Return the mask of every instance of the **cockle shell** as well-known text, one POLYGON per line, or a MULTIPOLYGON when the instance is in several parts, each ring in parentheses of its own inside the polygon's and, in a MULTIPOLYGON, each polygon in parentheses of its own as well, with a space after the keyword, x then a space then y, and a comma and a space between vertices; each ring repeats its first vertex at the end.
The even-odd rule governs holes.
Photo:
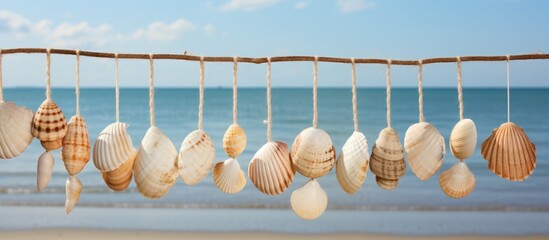
POLYGON ((134 164, 134 178, 137 188, 142 195, 148 198, 154 199, 162 197, 168 193, 171 188, 176 182, 179 174, 178 161, 178 154, 174 145, 168 137, 157 127, 151 126, 146 133, 143 139, 134 164))
POLYGON ((37 169, 37 188, 38 192, 40 192, 44 190, 47 186, 51 178, 54 165, 54 159, 52 155, 49 151, 47 151, 40 155, 40 156, 38 160, 37 169))
POLYGON ((282 193, 288 188, 294 179, 295 169, 293 168, 287 144, 279 141, 268 142, 259 149, 253 157, 249 164, 248 171, 249 178, 257 189, 266 194, 271 195, 276 195, 282 193))
POLYGON ((393 128, 387 127, 381 131, 377 140, 373 148, 370 160, 370 168, 372 173, 376 175, 376 181, 379 186, 384 189, 389 190, 396 188, 398 184, 398 179, 405 174, 406 166, 403 153, 403 149, 397 133, 393 128))
POLYGON ((475 178, 473 174, 464 162, 460 161, 452 166, 451 168, 441 173, 439 179, 439 183, 442 190, 447 196, 454 198, 462 198, 469 195, 473 190, 476 184, 475 178))
POLYGON ((410 126, 406 132, 404 140, 404 147, 409 166, 417 177, 422 180, 426 180, 436 173, 444 161, 444 159, 446 152, 444 139, 437 129, 432 124, 425 122, 419 122, 410 126))
POLYGON ((213 172, 213 179, 218 189, 225 193, 232 194, 240 192, 245 186, 247 181, 244 173, 240 167, 238 161, 234 158, 230 158, 222 162, 218 162, 214 167, 213 172))
POLYGON ((37 138, 41 141, 48 142, 52 142, 63 138, 67 131, 67 127, 65 117, 63 113, 57 104, 50 99, 46 99, 40 106, 36 113, 34 117, 33 124, 32 132, 33 136, 37 138))
POLYGON ((33 118, 34 114, 31 110, 21 106, 17 106, 14 102, 0 102, 0 158, 7 159, 16 157, 26 150, 26 149, 32 141, 33 137, 31 131, 33 118))
POLYGON ((127 161, 123 163, 120 167, 111 171, 102 172, 102 176, 107 186, 111 189, 115 191, 122 191, 126 190, 131 182, 133 174, 134 161, 138 152, 133 151, 133 155, 130 156, 127 161))
POLYGON ((536 147, 530 140, 522 128, 512 122, 508 122, 503 124, 498 128, 494 130, 490 136, 484 141, 481 147, 481 153, 484 159, 488 160, 488 168, 497 175, 505 179, 512 181, 521 181, 527 179, 533 172, 536 166, 536 147))
POLYGON ((228 156, 234 158, 241 154, 244 150, 247 144, 247 138, 244 130, 237 124, 231 124, 226 131, 223 138, 223 147, 228 156))
POLYGON ((70 176, 67 180, 65 186, 66 191, 66 195, 65 210, 66 214, 70 214, 75 206, 78 202, 82 191, 82 184, 80 180, 75 176, 70 176))
POLYGON ((310 179, 305 185, 298 189, 292 192, 290 201, 292 209, 297 216, 301 218, 306 220, 310 220, 315 219, 321 216, 327 207, 328 201, 326 192, 322 189, 320 185, 316 179, 310 179))
POLYGON ((324 130, 312 127, 302 130, 292 143, 291 156, 294 166, 299 173, 310 178, 317 178, 326 175, 334 166, 336 158, 336 152, 330 137, 324 130))
POLYGON ((353 194, 357 192, 361 187, 366 176, 370 155, 368 151, 368 146, 366 138, 361 132, 355 131, 348 139, 343 146, 340 154, 337 160, 336 167, 336 174, 339 184, 346 193, 353 194))
POLYGON ((215 157, 215 148, 211 139, 205 131, 201 130, 195 130, 186 136, 181 145, 179 153, 178 162, 179 169, 183 182, 189 185, 193 185, 199 183, 203 178, 207 176, 213 165, 215 157))
POLYGON ((477 141, 477 132, 476 127, 474 123, 471 119, 463 119, 456 124, 452 130, 449 141, 450 149, 453 155, 460 160, 464 160, 470 157, 474 152, 476 147, 477 141))
POLYGON ((68 128, 67 133, 63 139, 62 159, 64 162, 65 167, 70 175, 75 175, 82 171, 85 166, 89 160, 90 156, 90 142, 88 134, 88 130, 84 118, 78 115, 71 118, 68 124, 68 128))

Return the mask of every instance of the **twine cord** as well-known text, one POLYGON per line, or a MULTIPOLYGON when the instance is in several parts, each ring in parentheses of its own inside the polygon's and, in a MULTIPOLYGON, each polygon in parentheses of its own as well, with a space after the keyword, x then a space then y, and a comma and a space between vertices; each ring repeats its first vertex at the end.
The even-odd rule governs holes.
POLYGON ((80 74, 80 52, 81 51, 77 50, 76 59, 76 84, 75 88, 76 100, 76 115, 79 116, 80 116, 80 74))
POLYGON ((115 97, 116 105, 115 103, 116 113, 116 122, 119 122, 120 120, 119 98, 119 64, 118 53, 115 53, 115 97))
POLYGON ((507 75, 507 121, 510 122, 510 57, 511 56, 507 55, 506 67, 507 67, 506 71, 507 75))
POLYGON ((2 69, 2 57, 3 57, 2 53, 2 49, 0 49, 0 103, 3 102, 4 102, 3 93, 3 79, 2 74, 3 76, 2 69))
POLYGON ((318 56, 315 56, 314 58, 313 71, 314 78, 313 79, 313 127, 317 129, 318 119, 317 98, 317 93, 318 73, 318 56))
POLYGON ((204 69, 204 58, 202 55, 200 63, 200 71, 199 88, 199 92, 198 121, 198 126, 199 130, 203 130, 203 115, 204 95, 204 80, 205 76, 204 69))
POLYGON ((267 141, 270 142, 272 141, 272 118, 271 97, 271 58, 269 57, 266 59, 268 60, 267 67, 267 117, 267 141))
POLYGON ((391 127, 391 65, 392 61, 390 59, 388 60, 387 61, 386 82, 387 88, 387 94, 386 98, 387 110, 386 116, 387 118, 387 125, 390 129, 391 127))
POLYGON ((47 100, 51 100, 51 90, 50 85, 51 79, 50 74, 51 56, 51 50, 48 48, 46 51, 46 96, 47 100))
POLYGON ((464 110, 463 101, 462 81, 462 74, 461 59, 458 55, 457 60, 458 79, 458 94, 459 110, 460 120, 463 120, 463 115, 464 110))
POLYGON ((423 105, 423 67, 422 60, 419 60, 419 64, 418 83, 418 93, 419 97, 418 101, 419 109, 419 120, 420 122, 424 122, 423 105))
POLYGON ((358 118, 357 96, 356 83, 356 68, 355 59, 353 58, 351 59, 352 69, 352 101, 353 113, 354 131, 358 132, 359 131, 358 118))
POLYGON ((233 124, 237 124, 237 81, 238 63, 238 58, 236 55, 233 59, 234 63, 233 64, 233 124))
POLYGON ((150 123, 151 127, 155 126, 155 122, 154 105, 154 71, 153 54, 150 54, 149 57, 150 72, 149 81, 149 96, 150 102, 149 100, 150 114, 150 123))

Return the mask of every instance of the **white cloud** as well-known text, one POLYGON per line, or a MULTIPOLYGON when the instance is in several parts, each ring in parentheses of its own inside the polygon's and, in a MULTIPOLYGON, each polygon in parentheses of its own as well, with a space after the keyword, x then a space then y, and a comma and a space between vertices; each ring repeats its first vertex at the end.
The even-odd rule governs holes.
POLYGON ((139 29, 135 31, 132 35, 132 39, 144 39, 156 41, 168 41, 173 40, 181 36, 184 32, 188 32, 193 30, 197 28, 196 25, 184 19, 179 19, 171 23, 166 23, 157 21, 152 23, 145 29, 139 29))
POLYGON ((253 11, 268 7, 272 5, 276 4, 280 2, 280 0, 230 0, 230 1, 220 7, 221 10, 226 11, 240 10, 247 11, 253 11))
POLYGON ((375 3, 374 1, 360 0, 338 0, 337 3, 338 9, 339 7, 340 12, 345 13, 346 13, 367 9, 371 9, 375 7, 375 3))
POLYGON ((308 3, 307 1, 300 1, 298 2, 293 6, 297 9, 303 9, 307 7, 308 3))

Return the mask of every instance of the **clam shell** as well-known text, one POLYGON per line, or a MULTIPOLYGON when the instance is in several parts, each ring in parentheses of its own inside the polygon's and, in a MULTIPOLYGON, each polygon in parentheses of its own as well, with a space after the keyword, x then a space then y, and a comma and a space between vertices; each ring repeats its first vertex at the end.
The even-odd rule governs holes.
POLYGON ((387 127, 381 131, 377 140, 373 148, 370 160, 370 168, 372 173, 376 175, 376 181, 379 186, 384 189, 389 190, 396 188, 398 184, 398 179, 405 174, 406 166, 404 159, 403 148, 398 137, 397 133, 393 128, 387 127))
POLYGON ((115 191, 122 191, 126 190, 131 182, 133 174, 134 161, 138 152, 134 151, 133 154, 121 166, 114 170, 105 172, 102 172, 102 176, 107 186, 111 189, 115 191))
POLYGON ((75 206, 78 202, 82 191, 82 184, 80 180, 75 176, 70 176, 67 180, 65 186, 66 191, 66 195, 65 210, 66 214, 70 214, 75 206))
POLYGON ((484 159, 488 160, 488 168, 497 175, 505 179, 512 181, 521 181, 527 179, 533 172, 536 166, 536 147, 530 140, 522 128, 512 122, 508 122, 503 124, 498 128, 494 130, 490 136, 484 141, 481 147, 481 153, 484 159))
POLYGON ((421 122, 411 125, 406 132, 404 142, 404 147, 409 166, 417 177, 422 180, 426 180, 436 173, 444 161, 444 159, 446 152, 444 139, 437 129, 433 125, 426 122, 421 122))
POLYGON ((234 158, 241 154, 245 148, 247 143, 247 138, 244 130, 237 124, 232 124, 226 131, 223 138, 223 147, 228 156, 234 158))
POLYGON ((298 189, 292 192, 290 201, 292 209, 297 216, 301 218, 306 220, 310 220, 315 219, 321 216, 327 207, 328 201, 327 195, 325 191, 321 188, 320 184, 314 179, 310 179, 305 185, 298 189))
POLYGON ((5 159, 13 158, 18 156, 25 151, 28 146, 32 142, 33 136, 31 132, 32 124, 34 113, 30 110, 24 107, 18 106, 12 102, 0 102, 0 158, 5 159))
POLYGON ((63 145, 63 138, 60 138, 60 139, 52 141, 40 141, 41 144, 46 151, 53 151, 62 147, 63 145))
POLYGON ((336 158, 336 152, 330 137, 324 130, 312 127, 302 130, 292 143, 291 156, 294 166, 299 173, 310 178, 317 178, 326 175, 334 166, 336 158))
POLYGON ((203 178, 207 176, 211 169, 215 158, 215 148, 211 139, 205 131, 201 130, 195 130, 186 136, 181 145, 179 153, 178 163, 180 174, 184 183, 191 185, 199 183, 203 178))
POLYGON ((37 169, 37 188, 38 192, 40 192, 44 190, 47 186, 51 178, 52 173, 54 165, 54 159, 52 155, 49 151, 47 151, 40 155, 40 156, 38 160, 37 169))
POLYGON ((41 141, 49 142, 61 139, 66 135, 67 129, 66 121, 62 111, 56 103, 50 99, 46 99, 40 106, 35 115, 33 121, 33 125, 32 132, 33 136, 37 138, 41 141))
POLYGON ((365 136, 360 132, 355 131, 348 139, 343 146, 336 163, 336 174, 339 184, 346 193, 353 194, 357 192, 361 187, 366 176, 369 160, 368 144, 365 136))
POLYGON ((218 162, 214 167, 213 172, 213 179, 218 189, 225 193, 232 194, 240 192, 246 184, 246 178, 244 172, 240 168, 239 162, 235 158, 231 158, 222 162, 218 162))
POLYGON ((68 128, 67 133, 63 140, 62 159, 64 163, 66 169, 71 176, 77 174, 82 171, 82 170, 90 159, 90 142, 88 134, 88 130, 84 118, 80 116, 73 116, 70 120, 68 124, 68 128))
POLYGON ((289 187, 293 180, 295 173, 295 169, 293 168, 287 144, 279 141, 269 142, 264 145, 258 150, 249 163, 248 172, 249 177, 255 187, 263 193, 270 195, 277 195, 285 191, 289 187))
POLYGON ((441 173, 439 179, 439 183, 442 190, 447 196, 454 198, 462 198, 469 195, 473 190, 476 184, 476 181, 474 176, 465 163, 461 161, 452 166, 451 168, 441 173))
POLYGON ((453 155, 460 160, 464 160, 470 157, 474 152, 476 147, 477 141, 477 132, 476 127, 474 123, 471 119, 463 119, 456 124, 452 130, 449 141, 450 149, 453 155))
POLYGON ((162 197, 167 194, 176 181, 179 174, 177 163, 178 154, 174 145, 168 137, 157 127, 151 126, 146 133, 143 139, 134 164, 134 180, 140 193, 144 196, 148 198, 154 199, 162 197))
POLYGON ((136 151, 132 144, 132 140, 130 136, 127 132, 128 124, 117 122, 109 125, 100 133, 95 142, 93 152, 93 158, 94 164, 99 171, 104 172, 112 171, 118 168, 130 159, 133 161, 136 151))

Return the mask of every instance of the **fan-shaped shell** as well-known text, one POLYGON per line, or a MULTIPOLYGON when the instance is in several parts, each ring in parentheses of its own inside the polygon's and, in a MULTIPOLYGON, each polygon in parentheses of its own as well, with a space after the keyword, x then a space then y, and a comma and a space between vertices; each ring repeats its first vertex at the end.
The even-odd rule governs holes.
POLYGON ((52 155, 49 151, 47 151, 40 155, 40 156, 38 160, 37 169, 37 188, 38 192, 40 192, 44 190, 47 186, 51 178, 52 173, 54 165, 54 159, 52 155))
POLYGON ((439 183, 442 190, 447 196, 454 198, 462 198, 469 195, 473 190, 476 184, 476 181, 474 176, 465 163, 461 161, 452 166, 451 168, 441 173, 439 179, 439 183))
POLYGON ((130 156, 121 166, 116 169, 112 170, 113 171, 102 172, 103 179, 109 188, 115 191, 122 191, 126 190, 131 182, 133 174, 134 161, 138 152, 133 151, 133 155, 130 156))
POLYGON ((226 131, 223 138, 223 147, 228 156, 234 158, 241 154, 244 150, 247 144, 247 139, 246 134, 242 127, 237 124, 231 124, 226 131))
POLYGON ((244 172, 242 171, 238 162, 235 158, 230 158, 222 162, 218 162, 214 167, 213 172, 213 179, 218 189, 227 194, 232 194, 240 192, 245 186, 247 181, 244 172))
POLYGON ((186 136, 181 145, 178 161, 179 171, 184 183, 191 185, 196 184, 206 177, 211 169, 215 158, 215 148, 211 139, 205 131, 201 130, 195 130, 186 136))
POLYGON ((94 145, 93 156, 94 164, 99 171, 104 172, 113 171, 129 160, 136 154, 136 150, 133 146, 131 137, 127 132, 128 124, 126 123, 117 122, 109 125, 100 133, 96 140, 94 145))
POLYGON ((40 106, 36 113, 34 117, 33 124, 32 132, 33 136, 37 138, 41 141, 49 142, 61 139, 64 137, 67 131, 67 127, 65 117, 63 113, 59 107, 54 101, 50 99, 46 99, 40 106))
POLYGON ((32 141, 33 137, 31 131, 33 118, 34 114, 31 110, 21 106, 17 106, 14 102, 0 102, 0 158, 7 159, 16 157, 26 150, 26 149, 32 141))
POLYGON ((346 193, 353 194, 357 192, 361 187, 366 175, 370 155, 368 151, 368 147, 366 137, 361 132, 355 131, 348 139, 343 146, 340 154, 337 160, 336 167, 336 174, 339 184, 346 193))
POLYGON ((508 122, 503 124, 498 128, 494 130, 490 136, 484 141, 481 147, 481 152, 484 159, 488 160, 488 167, 492 172, 501 177, 513 181, 522 181, 529 177, 533 172, 536 166, 536 147, 530 140, 522 128, 512 122, 508 122))
POLYGON ((70 176, 67 180, 65 185, 66 191, 66 195, 65 210, 66 214, 70 214, 75 206, 78 202, 82 191, 82 184, 80 180, 75 176, 70 176))
POLYGON ((426 180, 436 173, 442 164, 443 163, 446 152, 444 139, 437 129, 433 125, 426 122, 421 122, 411 125, 406 132, 404 142, 404 147, 409 166, 417 177, 422 180, 426 180))
POLYGON ((372 173, 376 175, 376 181, 381 188, 388 190, 396 188, 398 184, 398 179, 405 174, 406 166, 404 159, 403 148, 398 137, 397 133, 393 128, 387 127, 381 131, 377 140, 373 148, 370 160, 370 168, 372 173))
POLYGON ((179 174, 177 163, 178 154, 174 145, 168 137, 157 127, 151 126, 146 133, 143 139, 134 164, 134 178, 137 188, 142 195, 148 198, 154 199, 162 197, 167 194, 176 181, 179 174))
POLYGON ((335 163, 336 157, 336 152, 330 137, 324 130, 312 127, 302 130, 292 143, 291 156, 294 166, 298 172, 307 177, 312 178, 317 178, 326 175, 331 170, 335 163))
POLYGON ((269 195, 276 195, 282 193, 289 187, 293 180, 295 173, 295 169, 293 168, 287 144, 279 141, 268 142, 259 149, 253 157, 249 164, 248 173, 250 179, 256 188, 262 192, 269 195))
POLYGON ((327 207, 328 201, 326 192, 322 189, 320 185, 316 179, 310 179, 305 185, 298 189, 292 192, 290 201, 292 209, 297 216, 301 218, 306 220, 310 220, 315 219, 321 216, 327 207))
POLYGON ((71 118, 68 124, 68 128, 67 133, 63 140, 62 159, 64 162, 65 167, 70 175, 75 175, 82 171, 85 166, 89 160, 90 156, 90 142, 88 134, 88 130, 85 121, 83 117, 77 115, 71 118))
POLYGON ((470 157, 474 152, 476 147, 477 141, 477 132, 476 127, 474 123, 471 119, 463 119, 456 124, 452 130, 449 141, 450 149, 453 155, 460 160, 464 160, 470 157))

